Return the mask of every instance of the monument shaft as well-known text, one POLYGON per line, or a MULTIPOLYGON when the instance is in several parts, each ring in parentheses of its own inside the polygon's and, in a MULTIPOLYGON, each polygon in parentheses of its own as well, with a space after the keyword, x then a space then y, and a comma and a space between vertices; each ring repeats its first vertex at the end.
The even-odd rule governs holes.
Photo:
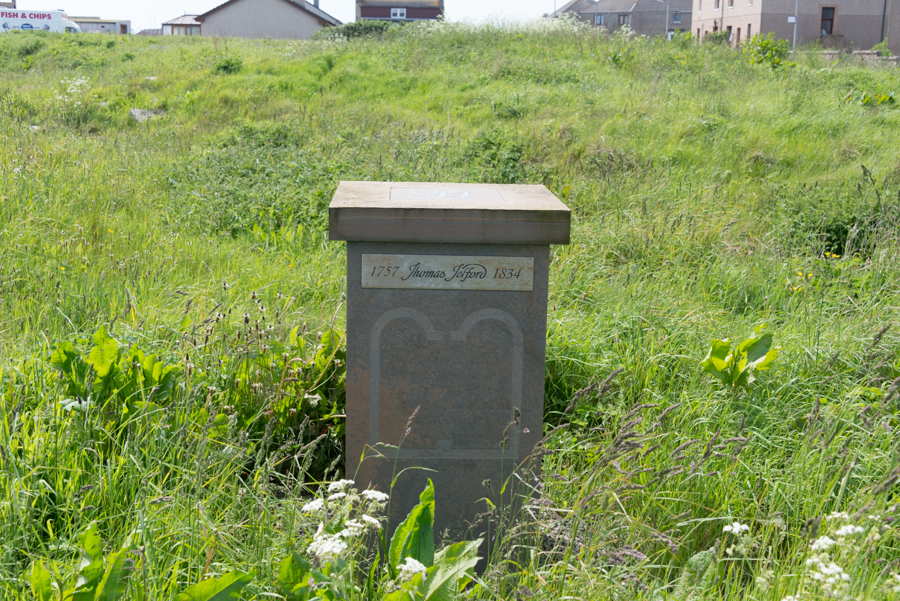
MULTIPOLYGON (((347 476, 355 479, 360 488, 373 487, 392 494, 390 528, 395 527, 416 503, 429 478, 434 481, 436 494, 436 530, 459 538, 488 506, 485 497, 498 506, 510 501, 498 493, 542 435, 549 254, 549 242, 560 242, 559 221, 565 220, 564 242, 568 240, 568 210, 542 187, 447 184, 342 183, 331 207, 331 235, 340 238, 349 221, 363 240, 347 240, 347 405, 346 452, 347 476), (535 209, 536 221, 524 219, 514 193, 522 189, 551 207, 554 222, 535 209), (354 199, 354 213, 342 223, 348 192, 371 193, 369 226, 364 202, 354 199), (516 211, 518 232, 500 232, 506 218, 516 211), (403 206, 431 194, 424 208, 403 206), (448 209, 446 194, 457 195, 450 202, 469 206, 448 209), (484 222, 494 226, 494 235, 479 235, 474 229, 490 232, 484 222), (534 231, 556 228, 557 232, 541 237, 534 231), (413 190, 411 200, 395 190, 413 190)), ((510 482, 509 490, 522 488, 510 482)), ((478 527, 469 536, 482 534, 478 527)))

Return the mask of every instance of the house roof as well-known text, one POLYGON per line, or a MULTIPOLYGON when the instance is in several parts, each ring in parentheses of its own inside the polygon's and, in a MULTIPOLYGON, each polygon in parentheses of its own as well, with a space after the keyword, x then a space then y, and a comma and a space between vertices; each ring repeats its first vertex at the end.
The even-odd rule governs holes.
POLYGON ((184 15, 170 20, 163 23, 163 25, 201 25, 196 19, 197 15, 184 15))
POLYGON ((85 23, 108 24, 115 24, 119 22, 115 20, 103 19, 95 17, 71 17, 70 15, 69 20, 73 21, 77 23, 85 23))
POLYGON ((667 9, 667 4, 668 3, 654 0, 637 0, 632 8, 632 12, 641 12, 645 13, 658 12, 666 12, 666 9, 671 13, 680 12, 692 12, 692 0, 669 0, 667 9))
MULTIPOLYGON (((315 17, 324 25, 336 26, 341 25, 341 22, 327 13, 309 3, 302 0, 281 0, 300 10, 302 10, 315 17)), ((230 5, 243 0, 227 0, 227 1, 207 12, 196 17, 197 21, 201 23, 208 16, 230 5)))
POLYGON ((140 31, 137 35, 144 36, 162 36, 162 29, 145 29, 140 31))
POLYGON ((438 8, 442 8, 443 4, 442 0, 356 0, 356 1, 357 6, 371 6, 386 7, 384 6, 403 8, 417 7, 438 8))
POLYGON ((667 2, 663 0, 596 0, 572 0, 551 15, 553 17, 557 17, 567 12, 575 12, 589 15, 595 13, 647 13, 666 12, 668 3, 668 12, 692 12, 692 0, 671 0, 667 2))

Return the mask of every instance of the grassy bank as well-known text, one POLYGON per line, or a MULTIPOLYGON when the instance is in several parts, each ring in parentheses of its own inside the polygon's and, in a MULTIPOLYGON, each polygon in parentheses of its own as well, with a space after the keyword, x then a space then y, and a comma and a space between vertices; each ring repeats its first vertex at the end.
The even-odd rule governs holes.
MULTIPOLYGON (((104 554, 121 551, 131 559, 130 596, 169 599, 200 581, 237 570, 255 573, 242 598, 269 598, 280 593, 277 565, 294 550, 305 557, 319 521, 301 510, 324 481, 342 477, 344 249, 327 241, 325 209, 339 180, 447 181, 545 184, 573 209, 573 244, 553 249, 545 406, 548 437, 542 453, 541 498, 522 527, 501 529, 502 542, 470 596, 503 599, 602 598, 898 598, 897 481, 900 175, 898 72, 801 53, 792 67, 753 64, 744 52, 718 46, 601 35, 562 22, 480 28, 451 24, 391 29, 378 38, 305 42, 45 35, 0 35, 0 570, 2 598, 31 599, 34 564, 46 565, 51 580, 74 583, 81 551, 102 537, 104 554), (778 357, 747 386, 729 386, 699 368, 714 338, 741 342, 765 323, 778 357), (137 124, 127 113, 136 107, 165 113, 137 124)), ((383 574, 372 597, 386 596, 391 578, 383 574)))

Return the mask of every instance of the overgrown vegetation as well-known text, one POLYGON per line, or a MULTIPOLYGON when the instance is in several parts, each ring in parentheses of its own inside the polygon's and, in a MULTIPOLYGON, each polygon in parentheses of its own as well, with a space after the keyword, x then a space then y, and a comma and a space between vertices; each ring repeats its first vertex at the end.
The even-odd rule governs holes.
MULTIPOLYGON (((375 516, 361 494, 320 485, 342 477, 344 248, 327 240, 325 208, 339 180, 452 181, 545 184, 573 209, 573 244, 552 249, 544 439, 534 453, 543 470, 522 480, 537 493, 519 516, 489 515, 499 539, 465 596, 495 599, 900 598, 897 528, 900 312, 900 157, 897 71, 801 51, 785 69, 780 47, 759 41, 751 56, 722 45, 601 34, 562 20, 520 25, 418 24, 306 42, 153 38, 11 34, 0 36, 0 499, 0 597, 50 599, 82 585, 105 598, 206 599, 232 591, 247 599, 426 597, 450 564, 466 583, 475 548, 443 540, 394 554, 369 573, 370 550, 347 522, 375 516), (166 113, 139 125, 127 116, 132 107, 166 113), (342 491, 356 499, 341 506, 328 499, 342 491)), ((424 493, 418 516, 442 511, 424 493)))

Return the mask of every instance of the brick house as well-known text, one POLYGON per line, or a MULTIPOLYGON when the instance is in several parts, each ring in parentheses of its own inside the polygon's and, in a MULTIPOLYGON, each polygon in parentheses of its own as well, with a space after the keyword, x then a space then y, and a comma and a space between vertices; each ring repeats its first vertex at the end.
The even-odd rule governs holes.
POLYGON ((405 1, 383 0, 356 0, 356 21, 367 20, 406 21, 429 20, 436 20, 444 16, 444 0, 423 0, 405 1))
POLYGON ((692 0, 572 0, 548 16, 557 17, 567 13, 576 15, 579 20, 587 22, 596 27, 604 27, 611 31, 616 31, 626 25, 636 33, 650 37, 657 35, 671 35, 678 32, 691 31, 692 20, 691 16, 692 0))
MULTIPOLYGON (((797 22, 797 44, 820 42, 823 46, 844 49, 866 50, 886 38, 895 54, 900 53, 900 0, 800 0, 797 22)), ((758 33, 764 34, 773 33, 776 39, 793 40, 794 24, 788 19, 794 16, 795 0, 693 0, 693 34, 701 39, 709 33, 722 30, 728 31, 731 42, 736 45, 751 38, 758 33)))

